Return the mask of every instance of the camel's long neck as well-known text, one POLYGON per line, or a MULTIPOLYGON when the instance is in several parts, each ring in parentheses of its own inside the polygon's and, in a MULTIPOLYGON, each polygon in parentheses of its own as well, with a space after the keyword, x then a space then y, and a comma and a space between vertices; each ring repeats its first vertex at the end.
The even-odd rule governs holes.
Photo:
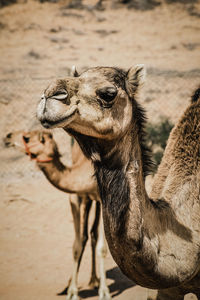
POLYGON ((101 160, 94 162, 95 169, 102 202, 104 221, 104 226, 107 239, 112 254, 117 263, 127 275, 130 275, 126 271, 126 264, 128 258, 126 254, 127 249, 131 250, 131 255, 128 255, 132 265, 133 261, 132 258, 142 249, 143 239, 143 220, 145 211, 148 205, 148 200, 145 188, 141 150, 137 135, 132 144, 130 136, 127 135, 109 149, 107 147, 106 151, 101 151, 107 154, 100 154, 101 160), (126 150, 124 147, 126 144, 126 150))
MULTIPOLYGON (((141 221, 141 213, 140 209, 143 202, 146 203, 146 194, 144 186, 144 182, 140 150, 137 144, 133 146, 127 143, 127 139, 116 142, 114 146, 109 149, 106 149, 106 154, 100 153, 101 160, 94 162, 98 184, 103 205, 104 215, 106 222, 109 227, 108 232, 114 231, 114 234, 120 237, 122 232, 124 232, 130 226, 127 223, 127 219, 129 215, 133 200, 135 205, 139 208, 137 212, 134 213, 134 226, 140 227, 141 221), (124 152, 124 143, 128 147, 124 152)), ((137 240, 138 231, 137 230, 135 238, 137 240)))
POLYGON ((57 188, 61 190, 66 191, 70 190, 70 185, 67 184, 68 180, 67 179, 69 176, 69 169, 63 165, 58 156, 54 156, 52 161, 44 162, 39 162, 37 163, 39 167, 42 171, 48 180, 57 188), (63 184, 63 178, 66 177, 65 184, 63 184))
POLYGON ((77 164, 75 163, 71 168, 64 166, 62 162, 60 161, 59 156, 55 156, 52 161, 44 163, 38 163, 39 168, 42 170, 46 177, 54 186, 63 191, 69 193, 76 193, 80 194, 87 193, 91 193, 96 195, 97 191, 97 187, 95 179, 93 177, 93 172, 94 172, 92 167, 91 162, 85 159, 80 160, 77 164))

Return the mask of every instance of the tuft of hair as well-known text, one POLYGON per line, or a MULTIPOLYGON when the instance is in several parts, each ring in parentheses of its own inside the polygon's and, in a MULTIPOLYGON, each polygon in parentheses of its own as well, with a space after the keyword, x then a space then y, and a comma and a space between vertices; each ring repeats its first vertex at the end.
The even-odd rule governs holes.
POLYGON ((191 98, 191 102, 194 103, 198 101, 200 97, 200 87, 198 88, 197 88, 191 98))
POLYGON ((133 106, 133 115, 135 115, 136 121, 137 126, 138 124, 138 129, 139 139, 141 150, 142 159, 143 173, 144 179, 147 175, 152 174, 152 173, 155 167, 155 164, 152 159, 152 153, 151 149, 147 146, 147 140, 146 142, 147 136, 147 134, 145 129, 146 125, 146 120, 147 120, 146 116, 146 112, 144 108, 138 103, 135 100, 135 106, 133 106))

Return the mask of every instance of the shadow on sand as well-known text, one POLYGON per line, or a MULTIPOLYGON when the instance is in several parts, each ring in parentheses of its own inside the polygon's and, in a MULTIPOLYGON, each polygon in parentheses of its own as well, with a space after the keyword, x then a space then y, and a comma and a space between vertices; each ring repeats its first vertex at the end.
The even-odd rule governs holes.
MULTIPOLYGON (((115 281, 108 286, 109 290, 112 295, 112 299, 113 298, 117 296, 127 289, 128 289, 136 285, 135 283, 130 280, 122 273, 118 267, 114 267, 106 272, 106 278, 113 279, 111 280, 115 281)), ((98 296, 98 289, 84 289, 79 291, 79 296, 84 299, 87 298, 91 297, 98 296)), ((66 295, 67 291, 67 288, 65 288, 62 292, 57 295, 66 295)))

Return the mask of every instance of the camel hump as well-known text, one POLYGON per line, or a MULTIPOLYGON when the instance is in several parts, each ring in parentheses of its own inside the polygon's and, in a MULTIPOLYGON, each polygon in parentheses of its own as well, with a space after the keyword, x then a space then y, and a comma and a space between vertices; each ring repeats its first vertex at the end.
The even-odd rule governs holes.
POLYGON ((191 100, 193 104, 194 103, 197 102, 200 97, 200 87, 198 88, 197 88, 192 96, 191 100))

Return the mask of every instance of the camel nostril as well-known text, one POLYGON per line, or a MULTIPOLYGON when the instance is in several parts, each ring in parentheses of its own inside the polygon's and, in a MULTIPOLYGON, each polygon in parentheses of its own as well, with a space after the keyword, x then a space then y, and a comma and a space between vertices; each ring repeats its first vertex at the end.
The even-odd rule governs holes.
POLYGON ((41 97, 41 100, 45 100, 46 99, 44 93, 41 97))
POLYGON ((8 133, 6 137, 9 138, 11 138, 12 134, 13 133, 8 133))
POLYGON ((23 136, 23 141, 24 139, 25 143, 28 143, 30 139, 29 137, 23 136))

